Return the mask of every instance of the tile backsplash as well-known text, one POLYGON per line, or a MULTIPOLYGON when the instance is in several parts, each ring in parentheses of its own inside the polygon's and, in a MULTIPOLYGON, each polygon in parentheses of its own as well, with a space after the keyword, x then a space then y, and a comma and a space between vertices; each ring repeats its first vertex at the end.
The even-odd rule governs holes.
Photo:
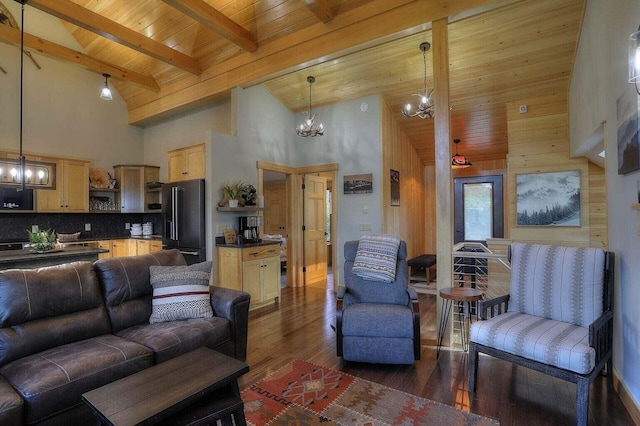
POLYGON ((59 233, 70 233, 81 232, 81 239, 98 239, 130 236, 130 231, 124 228, 126 223, 141 223, 152 222, 154 234, 162 234, 162 219, 160 213, 137 213, 133 214, 113 213, 1 213, 0 218, 0 242, 27 242, 27 230, 31 230, 33 225, 37 225, 41 229, 52 229, 59 233), (91 231, 85 231, 85 224, 90 224, 91 231))

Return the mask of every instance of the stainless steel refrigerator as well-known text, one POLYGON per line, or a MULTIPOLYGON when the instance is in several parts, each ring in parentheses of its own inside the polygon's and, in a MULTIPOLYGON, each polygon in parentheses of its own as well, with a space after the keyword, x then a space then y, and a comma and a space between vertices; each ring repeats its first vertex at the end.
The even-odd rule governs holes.
POLYGON ((169 249, 178 248, 184 256, 188 264, 198 263, 206 260, 205 221, 205 181, 201 179, 163 184, 162 189, 163 242, 163 249, 169 249))

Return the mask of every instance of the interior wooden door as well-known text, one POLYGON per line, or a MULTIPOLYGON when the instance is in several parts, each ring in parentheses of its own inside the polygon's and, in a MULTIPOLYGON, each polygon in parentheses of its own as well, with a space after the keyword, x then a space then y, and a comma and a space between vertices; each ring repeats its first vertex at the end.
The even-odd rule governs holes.
POLYGON ((265 205, 268 209, 264 211, 264 232, 267 234, 280 234, 287 237, 286 226, 287 197, 286 190, 286 184, 284 183, 270 183, 264 185, 264 191, 265 205))
POLYGON ((306 285, 320 284, 325 286, 327 275, 327 246, 325 233, 326 217, 326 188, 327 182, 326 178, 307 174, 304 179, 304 195, 303 199, 304 205, 304 255, 305 281, 306 285))

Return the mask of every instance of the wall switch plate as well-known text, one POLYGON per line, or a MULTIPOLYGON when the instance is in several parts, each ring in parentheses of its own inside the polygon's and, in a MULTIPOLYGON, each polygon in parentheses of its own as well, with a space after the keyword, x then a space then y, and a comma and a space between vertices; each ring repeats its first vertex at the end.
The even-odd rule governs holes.
POLYGON ((372 228, 370 223, 360 223, 359 228, 360 231, 371 231, 372 228))
POLYGON ((129 230, 131 226, 130 223, 125 223, 125 229, 128 230, 129 230))
POLYGON ((363 211, 366 215, 368 212, 368 204, 364 204, 363 209, 363 211))
POLYGON ((219 234, 223 234, 225 229, 226 229, 226 227, 223 223, 223 225, 217 225, 216 228, 216 233, 219 234))
POLYGON ((91 230, 91 224, 89 223, 85 223, 84 228, 84 229, 86 232, 90 232, 91 230))
POLYGON ((39 226, 37 225, 32 225, 31 228, 31 232, 34 233, 38 232, 39 230, 39 226))

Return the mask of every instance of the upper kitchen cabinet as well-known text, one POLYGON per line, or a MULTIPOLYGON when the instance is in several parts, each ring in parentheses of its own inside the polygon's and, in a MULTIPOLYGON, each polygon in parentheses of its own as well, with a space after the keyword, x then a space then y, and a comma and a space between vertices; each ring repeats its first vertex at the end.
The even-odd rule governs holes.
POLYGON ((82 160, 56 159, 51 161, 55 161, 56 165, 56 190, 37 190, 36 200, 37 212, 87 212, 89 209, 89 162, 82 160))
POLYGON ((172 150, 168 152, 168 178, 169 182, 173 182, 196 179, 205 179, 205 143, 172 150))
POLYGON ((146 183, 157 183, 159 179, 159 167, 155 166, 135 165, 116 165, 114 168, 114 176, 120 185, 120 212, 126 213, 158 212, 157 206, 159 206, 159 192, 157 187, 149 187, 146 183))

